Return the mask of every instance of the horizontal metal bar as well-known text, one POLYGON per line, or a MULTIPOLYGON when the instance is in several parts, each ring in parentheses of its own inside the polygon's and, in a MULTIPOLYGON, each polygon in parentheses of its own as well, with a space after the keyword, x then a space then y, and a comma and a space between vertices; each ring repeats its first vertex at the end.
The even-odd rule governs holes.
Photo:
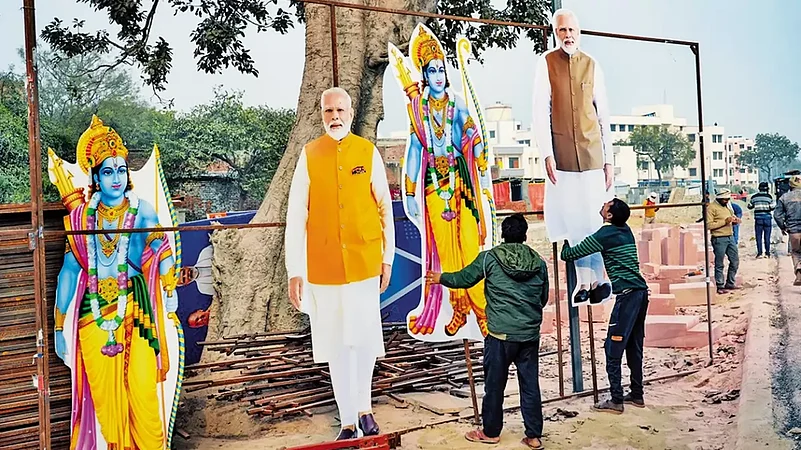
MULTIPOLYGON (((270 222, 267 223, 227 224, 192 226, 146 228, 101 230, 48 231, 44 232, 45 239, 51 239, 73 235, 87 235, 133 233, 170 232, 212 231, 234 229, 252 229, 285 227, 287 223, 281 222, 270 222)), ((503 217, 518 214, 526 216, 539 215, 543 215, 545 211, 539 211, 511 212, 502 211, 495 214, 499 217, 503 217)), ((655 207, 662 208, 698 207, 702 206, 702 203, 689 203, 661 204, 655 207)), ((630 207, 633 210, 641 210, 647 207, 643 205, 635 205, 630 207)), ((406 217, 399 217, 395 219, 396 222, 411 220, 406 217)))
MULTIPOLYGON (((540 25, 528 23, 507 21, 440 14, 427 12, 387 8, 369 5, 354 4, 333 0, 301 0, 303 3, 324 5, 352 9, 391 14, 412 16, 483 24, 503 26, 509 26, 530 29, 538 29, 550 34, 551 27, 547 25, 540 25)), ((668 44, 681 45, 693 47, 699 44, 696 42, 664 38, 643 36, 612 33, 590 30, 581 30, 581 33, 594 36, 668 44)))

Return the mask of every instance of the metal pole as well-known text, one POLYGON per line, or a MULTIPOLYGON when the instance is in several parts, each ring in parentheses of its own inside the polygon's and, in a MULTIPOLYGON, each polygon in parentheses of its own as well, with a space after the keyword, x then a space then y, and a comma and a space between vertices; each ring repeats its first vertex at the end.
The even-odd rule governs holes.
POLYGON ((467 370, 474 416, 474 421, 476 426, 480 425, 480 418, 478 410, 476 390, 475 387, 475 381, 473 373, 472 364, 472 359, 468 340, 464 339, 463 341, 465 353, 467 370))
POLYGON ((556 321, 557 348, 558 366, 559 388, 560 396, 564 396, 564 380, 563 365, 562 332, 561 307, 561 301, 558 264, 559 259, 558 250, 558 244, 553 242, 554 280, 556 321))
POLYGON ((575 264, 572 262, 566 262, 566 273, 567 289, 569 320, 569 338, 571 353, 571 363, 574 393, 583 391, 583 376, 581 354, 580 329, 578 308, 574 306, 571 297, 577 283, 575 264))
POLYGON ((329 5, 330 17, 331 42, 332 50, 332 60, 333 80, 333 84, 335 87, 339 86, 338 63, 337 38, 336 33, 337 28, 336 17, 336 8, 334 4, 329 5))
MULTIPOLYGON (((699 136, 699 154, 701 174, 702 192, 702 196, 704 196, 707 188, 705 158, 703 126, 703 115, 701 85, 700 52, 699 45, 696 43, 690 47, 695 56, 697 97, 699 136)), ((702 197, 702 212, 704 228, 704 240, 706 293, 708 331, 708 345, 710 365, 714 359, 713 343, 711 299, 710 288, 710 272, 709 268, 710 264, 709 257, 709 232, 707 218, 707 213, 708 203, 702 197)), ((713 193, 709 192, 710 198, 713 193)))
POLYGON ((595 353, 594 338, 594 328, 592 307, 591 305, 587 305, 589 328, 590 351, 591 367, 592 378, 593 398, 595 403, 599 403, 597 382, 596 363, 595 353))
POLYGON ((37 365, 38 384, 39 428, 39 436, 40 448, 50 448, 50 403, 49 394, 48 327, 45 290, 45 242, 43 238, 43 214, 42 171, 37 68, 35 61, 36 33, 34 0, 23 0, 26 71, 26 88, 28 111, 28 139, 30 168, 29 173, 31 196, 31 232, 29 236, 30 246, 33 252, 34 280, 34 293, 36 316, 37 353, 32 357, 37 365))

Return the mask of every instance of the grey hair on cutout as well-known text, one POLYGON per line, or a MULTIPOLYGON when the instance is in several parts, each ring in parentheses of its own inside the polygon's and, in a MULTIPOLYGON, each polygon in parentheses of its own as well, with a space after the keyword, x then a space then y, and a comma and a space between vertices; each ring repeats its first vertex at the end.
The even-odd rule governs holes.
POLYGON ((580 22, 576 14, 571 10, 565 8, 561 8, 554 12, 551 21, 552 28, 554 33, 558 32, 557 31, 557 19, 562 16, 571 16, 575 20, 577 28, 581 30, 580 22))
POLYGON ((347 100, 348 108, 352 107, 352 99, 346 90, 340 87, 334 87, 327 89, 321 94, 320 102, 321 110, 323 107, 323 101, 326 96, 334 94, 343 96, 347 100))

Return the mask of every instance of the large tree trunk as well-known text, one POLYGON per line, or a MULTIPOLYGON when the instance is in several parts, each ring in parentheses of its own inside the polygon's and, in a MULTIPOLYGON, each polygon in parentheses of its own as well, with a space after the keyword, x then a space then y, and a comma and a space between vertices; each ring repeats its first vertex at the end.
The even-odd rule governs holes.
MULTIPOLYGON (((261 229, 220 231, 213 234, 214 255, 213 268, 217 295, 212 310, 209 334, 213 338, 272 330, 298 329, 304 325, 305 317, 296 312, 288 301, 283 227, 261 229)), ((387 66, 387 41, 400 46, 406 42, 418 20, 413 17, 337 9, 337 26, 339 85, 347 90, 352 97, 356 115, 353 125, 353 132, 371 140, 375 139, 378 122, 383 118, 382 90, 384 72, 387 66)), ((285 221, 289 187, 300 151, 305 144, 323 133, 319 104, 321 92, 333 85, 329 7, 306 4, 306 39, 305 64, 295 123, 284 155, 269 187, 267 194, 254 219, 254 223, 272 223, 285 221)), ((433 11, 437 0, 381 0, 381 7, 433 11)), ((378 1, 350 2, 379 4, 378 1)))

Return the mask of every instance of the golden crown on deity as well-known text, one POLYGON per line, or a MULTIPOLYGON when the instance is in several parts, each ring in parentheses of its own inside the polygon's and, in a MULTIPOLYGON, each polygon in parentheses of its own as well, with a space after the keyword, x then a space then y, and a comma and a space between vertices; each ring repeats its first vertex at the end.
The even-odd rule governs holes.
POLYGON ((418 24, 419 32, 411 44, 410 53, 411 59, 418 71, 422 72, 423 68, 434 59, 445 61, 445 55, 443 49, 436 37, 429 33, 427 27, 418 24))
POLYGON ((106 159, 110 157, 121 157, 127 160, 128 152, 121 138, 113 128, 104 125, 102 121, 94 114, 89 128, 81 135, 77 145, 77 162, 85 174, 88 174, 91 169, 98 166, 106 159))

